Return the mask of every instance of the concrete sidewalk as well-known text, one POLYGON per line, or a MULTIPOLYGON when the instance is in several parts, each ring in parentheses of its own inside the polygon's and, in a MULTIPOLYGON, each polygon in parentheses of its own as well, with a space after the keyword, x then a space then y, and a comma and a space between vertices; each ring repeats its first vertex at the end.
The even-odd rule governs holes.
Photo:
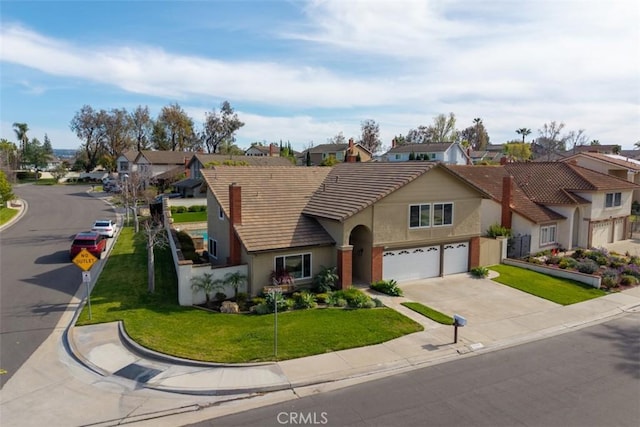
POLYGON ((234 365, 197 363, 169 357, 143 349, 129 339, 117 323, 71 327, 64 336, 68 347, 76 359, 100 376, 124 378, 135 382, 136 386, 168 392, 201 395, 226 395, 275 391, 349 379, 374 378, 556 335, 628 312, 640 312, 640 287, 568 306, 561 306, 504 286, 487 279, 475 279, 465 273, 444 278, 431 279, 403 285, 406 297, 400 298, 376 294, 383 303, 422 324, 424 331, 401 337, 381 344, 272 363, 234 365), (460 313, 468 319, 468 325, 459 329, 458 343, 453 343, 454 328, 436 323, 400 305, 405 300, 419 301, 446 313, 460 313))

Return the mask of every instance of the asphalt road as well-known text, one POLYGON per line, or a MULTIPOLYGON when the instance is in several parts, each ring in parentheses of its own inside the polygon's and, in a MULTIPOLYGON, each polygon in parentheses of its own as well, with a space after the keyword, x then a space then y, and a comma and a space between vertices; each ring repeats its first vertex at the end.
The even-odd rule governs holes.
POLYGON ((499 351, 484 354, 330 392, 310 396, 192 425, 199 426, 267 426, 302 425, 350 426, 514 426, 567 427, 639 426, 640 419, 640 313, 635 313, 571 333, 499 351))
POLYGON ((18 222, 0 233, 0 369, 7 371, 0 376, 0 389, 49 335, 65 310, 75 310, 68 304, 82 282, 81 270, 69 261, 69 248, 73 237, 77 232, 89 230, 94 220, 98 218, 116 218, 115 213, 106 203, 86 193, 88 186, 48 186, 22 185, 14 188, 15 195, 27 201, 29 207, 25 216, 18 222))

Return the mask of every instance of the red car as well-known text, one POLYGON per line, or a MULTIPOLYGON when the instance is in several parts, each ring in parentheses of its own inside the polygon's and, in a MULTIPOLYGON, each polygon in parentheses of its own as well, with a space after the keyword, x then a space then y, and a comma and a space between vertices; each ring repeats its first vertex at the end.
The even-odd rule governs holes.
POLYGON ((102 257, 102 253, 106 250, 107 241, 105 236, 95 232, 81 232, 75 236, 70 249, 70 258, 73 260, 78 253, 84 248, 99 259, 102 257))

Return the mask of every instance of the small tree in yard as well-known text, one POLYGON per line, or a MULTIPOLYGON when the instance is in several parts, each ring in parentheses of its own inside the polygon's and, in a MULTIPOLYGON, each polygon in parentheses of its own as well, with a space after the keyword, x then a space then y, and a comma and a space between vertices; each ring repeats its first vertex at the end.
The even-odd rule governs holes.
POLYGON ((191 282, 191 288, 196 291, 201 290, 204 292, 205 296, 206 305, 209 306, 211 301, 211 293, 215 290, 220 288, 220 280, 213 280, 213 275, 210 273, 205 273, 201 276, 192 277, 191 282))
POLYGON ((143 232, 146 238, 146 242, 148 271, 148 293, 155 293, 155 261, 154 250, 156 247, 163 248, 168 245, 168 241, 166 233, 160 222, 156 221, 152 218, 150 218, 143 222, 143 232))
POLYGON ((229 273, 225 275, 224 283, 233 287, 234 291, 234 299, 237 299, 239 287, 243 284, 246 283, 247 277, 239 272, 235 272, 233 273, 229 273))

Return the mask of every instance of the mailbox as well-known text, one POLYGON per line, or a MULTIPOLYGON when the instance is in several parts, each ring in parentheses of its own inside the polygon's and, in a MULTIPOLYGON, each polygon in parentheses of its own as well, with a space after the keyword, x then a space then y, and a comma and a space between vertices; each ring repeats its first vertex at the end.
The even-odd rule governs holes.
POLYGON ((461 327, 466 325, 467 321, 467 319, 459 315, 455 314, 454 314, 453 318, 454 320, 454 324, 455 326, 459 326, 461 327))

